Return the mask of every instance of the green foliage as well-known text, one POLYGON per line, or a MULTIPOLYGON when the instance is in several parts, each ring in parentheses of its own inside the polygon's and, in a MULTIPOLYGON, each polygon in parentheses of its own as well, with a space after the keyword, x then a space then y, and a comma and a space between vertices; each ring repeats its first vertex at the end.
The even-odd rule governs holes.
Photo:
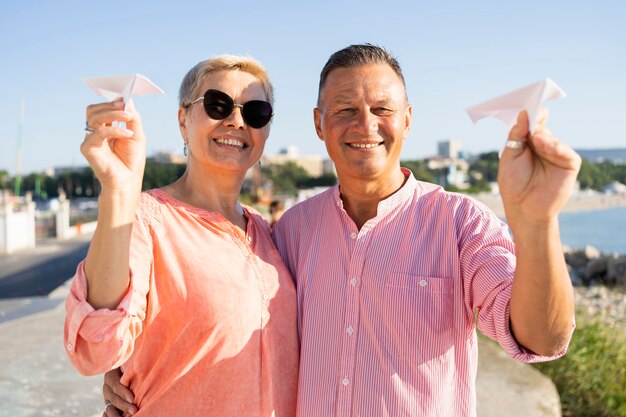
POLYGON ((301 188, 326 187, 334 186, 337 182, 337 178, 333 173, 328 173, 318 177, 308 177, 298 182, 298 187, 301 188))
POLYGON ((402 161, 401 164, 404 167, 412 171, 416 179, 422 181, 433 183, 437 183, 436 178, 436 172, 428 167, 427 162, 423 160, 416 160, 412 161, 402 161))
POLYGON ((542 372, 551 378, 556 385, 560 393, 563 410, 563 416, 586 417, 626 417, 626 335, 622 329, 612 328, 597 322, 578 322, 567 355, 555 361, 534 365, 542 372))
POLYGON ((10 179, 8 171, 4 170, 0 170, 0 189, 7 189, 9 185, 9 179, 10 179))
POLYGON ((626 164, 618 164, 608 161, 597 163, 593 163, 583 158, 581 169, 578 178, 581 189, 591 189, 600 190, 612 181, 617 181, 622 183, 626 183, 626 164))
POLYGON ((492 152, 484 153, 479 155, 475 161, 471 164, 469 169, 470 173, 475 172, 481 173, 482 179, 486 182, 493 182, 497 181, 497 176, 499 161, 498 152, 494 151, 492 152))
POLYGON ((264 165, 261 170, 264 180, 272 184, 272 190, 275 195, 296 195, 298 189, 312 188, 319 186, 332 186, 337 183, 337 179, 335 175, 331 173, 324 174, 318 177, 311 177, 306 170, 299 165, 293 162, 287 162, 283 164, 274 164, 264 165))
POLYGON ((183 174, 186 168, 185 164, 160 163, 148 161, 145 168, 142 186, 143 191, 155 188, 159 188, 174 182, 183 174))
POLYGON ((487 192, 491 191, 491 187, 490 183, 497 181, 497 176, 499 160, 498 154, 496 151, 481 154, 472 162, 469 168, 469 177, 470 187, 465 192, 469 194, 474 194, 482 192, 487 192))
POLYGON ((293 162, 287 162, 283 164, 274 164, 266 165, 261 168, 262 174, 264 178, 272 183, 273 192, 277 194, 289 194, 294 195, 296 194, 300 184, 306 183, 310 178, 306 170, 299 165, 293 162))

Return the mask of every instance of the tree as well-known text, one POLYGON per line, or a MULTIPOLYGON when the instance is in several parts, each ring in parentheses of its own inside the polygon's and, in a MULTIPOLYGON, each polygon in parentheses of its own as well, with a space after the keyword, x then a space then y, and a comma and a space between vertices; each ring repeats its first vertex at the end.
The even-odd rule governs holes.
POLYGON ((273 189, 274 193, 282 194, 283 193, 295 195, 300 185, 306 183, 310 177, 305 169, 293 162, 290 161, 283 164, 272 164, 261 167, 262 173, 264 177, 272 182, 273 189))
POLYGON ((402 161, 401 164, 404 167, 412 171, 413 174, 417 180, 433 183, 437 183, 436 178, 435 179, 437 173, 429 168, 425 160, 416 160, 412 161, 402 161))

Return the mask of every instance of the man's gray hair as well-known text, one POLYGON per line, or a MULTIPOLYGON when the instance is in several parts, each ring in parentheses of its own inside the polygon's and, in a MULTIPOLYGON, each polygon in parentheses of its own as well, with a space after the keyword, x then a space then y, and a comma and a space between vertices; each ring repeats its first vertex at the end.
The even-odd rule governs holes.
POLYGON ((332 54, 321 71, 318 92, 318 103, 319 103, 321 92, 331 71, 338 68, 350 68, 365 65, 388 64, 401 80, 405 90, 405 98, 406 96, 406 85, 399 62, 389 51, 382 47, 368 43, 362 44, 351 45, 332 54))

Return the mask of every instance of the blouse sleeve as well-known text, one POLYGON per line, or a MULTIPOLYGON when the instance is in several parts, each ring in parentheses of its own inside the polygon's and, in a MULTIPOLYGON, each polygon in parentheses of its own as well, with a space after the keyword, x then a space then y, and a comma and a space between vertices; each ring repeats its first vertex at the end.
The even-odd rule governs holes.
MULTIPOLYGON (((95 375, 120 366, 132 355, 135 341, 142 332, 142 323, 146 315, 147 297, 153 272, 152 263, 152 242, 151 227, 141 204, 132 229, 130 248, 130 283, 127 291, 120 303, 115 309, 94 309, 87 301, 87 284, 84 268, 84 260, 79 264, 65 303, 66 315, 64 326, 64 340, 66 352, 71 362, 78 371, 84 375, 95 375)), ((147 197, 143 193, 142 202, 147 197)))

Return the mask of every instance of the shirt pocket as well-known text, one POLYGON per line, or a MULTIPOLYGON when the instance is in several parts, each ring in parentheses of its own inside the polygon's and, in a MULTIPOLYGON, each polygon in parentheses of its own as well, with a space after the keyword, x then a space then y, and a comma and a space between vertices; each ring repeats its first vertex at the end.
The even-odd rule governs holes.
POLYGON ((425 363, 442 357, 450 350, 453 344, 453 320, 454 314, 453 295, 453 280, 449 278, 430 277, 396 273, 387 275, 384 298, 385 310, 383 315, 386 334, 386 347, 388 354, 398 359, 412 362, 425 363))

